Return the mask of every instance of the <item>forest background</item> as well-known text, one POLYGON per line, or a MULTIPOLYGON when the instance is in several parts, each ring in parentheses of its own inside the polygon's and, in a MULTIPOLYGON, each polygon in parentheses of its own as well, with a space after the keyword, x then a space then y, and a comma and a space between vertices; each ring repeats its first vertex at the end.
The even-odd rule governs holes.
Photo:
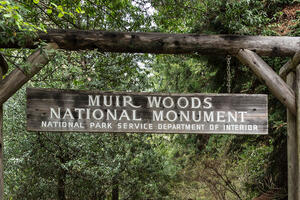
MULTIPOLYGON (((232 93, 269 94, 269 135, 263 136, 209 135, 192 135, 119 134, 26 132, 25 110, 26 100, 25 87, 36 87, 112 91, 198 93, 226 93, 228 79, 226 75, 227 60, 226 56, 178 55, 103 53, 96 51, 71 51, 57 50, 54 57, 45 68, 4 104, 4 156, 5 199, 79 199, 174 199, 213 200, 252 199, 260 195, 272 195, 272 199, 287 199, 286 108, 272 96, 264 85, 254 76, 252 72, 233 57, 230 61, 232 93)), ((45 32, 50 29, 95 30, 148 32, 257 35, 272 36, 299 36, 300 30, 299 18, 300 10, 300 2, 291 0, 96 0, 0 0, 0 43, 14 41, 22 45, 26 38, 33 37, 40 31, 45 32)), ((25 60, 34 50, 22 49, 0 49, 1 53, 9 64, 9 71, 18 68, 26 67, 25 60)), ((277 71, 289 58, 263 58, 277 71)), ((41 48, 45 43, 39 42, 41 48)))

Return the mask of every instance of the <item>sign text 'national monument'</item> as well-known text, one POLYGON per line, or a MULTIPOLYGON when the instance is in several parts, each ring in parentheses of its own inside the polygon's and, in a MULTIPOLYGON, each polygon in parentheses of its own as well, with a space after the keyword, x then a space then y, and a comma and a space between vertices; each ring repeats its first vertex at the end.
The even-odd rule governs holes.
POLYGON ((67 90, 27 88, 27 129, 31 131, 56 131, 97 132, 130 132, 153 133, 190 133, 243 134, 267 134, 268 128, 267 95, 222 94, 172 94, 150 93, 109 92, 91 91, 67 90))

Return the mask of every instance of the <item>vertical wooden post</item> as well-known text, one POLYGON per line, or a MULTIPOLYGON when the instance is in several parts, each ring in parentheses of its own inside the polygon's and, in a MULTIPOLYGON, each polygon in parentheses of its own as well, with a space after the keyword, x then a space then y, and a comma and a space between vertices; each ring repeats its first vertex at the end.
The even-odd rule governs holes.
POLYGON ((4 198, 4 171, 3 158, 4 160, 3 155, 3 127, 2 129, 3 125, 3 105, 1 105, 0 108, 0 200, 3 200, 4 198))
MULTIPOLYGON (((4 104, 0 103, 0 200, 3 200, 4 198, 4 173, 3 156, 3 105, 4 104)), ((8 65, 3 55, 1 53, 0 56, 0 82, 2 81, 2 77, 7 73, 8 69, 8 65)))
MULTIPOLYGON (((294 114, 290 112, 288 108, 287 110, 287 146, 288 168, 288 200, 298 200, 297 196, 298 190, 298 179, 299 181, 298 172, 298 156, 297 151, 298 153, 297 133, 296 118, 294 114)), ((296 76, 294 72, 291 72, 287 75, 286 79, 287 85, 289 85, 295 92, 296 88, 296 76)))
MULTIPOLYGON (((3 158, 4 160, 3 155, 3 106, 1 103, 0 108, 0 200, 3 200, 4 198, 4 171, 3 158)), ((1 76, 2 78, 2 74, 0 74, 1 76)))
POLYGON ((299 64, 296 68, 296 87, 295 91, 296 97, 296 101, 297 113, 296 118, 297 136, 297 152, 298 160, 297 158, 298 169, 297 174, 294 174, 298 177, 298 181, 296 186, 297 188, 297 192, 296 190, 297 196, 297 200, 299 200, 300 198, 300 168, 299 164, 300 166, 299 160, 300 162, 300 146, 299 148, 300 142, 300 104, 299 106, 300 102, 300 66, 299 64))
POLYGON ((288 200, 300 200, 300 168, 299 164, 300 160, 300 147, 297 146, 300 145, 300 106, 298 106, 300 103, 300 65, 297 66, 300 60, 300 53, 297 53, 292 60, 285 65, 281 70, 281 75, 284 76, 287 74, 287 83, 286 83, 255 53, 247 49, 243 49, 238 52, 237 58, 243 63, 249 66, 257 76, 259 78, 264 81, 274 96, 278 98, 288 109, 287 111, 288 125, 287 151, 288 153, 288 200), (297 65, 296 74, 291 72, 297 65))

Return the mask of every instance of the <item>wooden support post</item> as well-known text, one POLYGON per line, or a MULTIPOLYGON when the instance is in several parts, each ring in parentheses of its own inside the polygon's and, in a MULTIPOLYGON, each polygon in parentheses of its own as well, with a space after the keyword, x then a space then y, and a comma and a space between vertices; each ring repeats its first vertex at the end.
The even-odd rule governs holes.
MULTIPOLYGON (((3 146, 4 148, 3 141, 3 104, 1 104, 0 107, 0 200, 3 200, 4 198, 4 168, 3 159, 4 161, 3 152, 3 146)), ((1 69, 0 76, 0 80, 2 80, 2 76, 3 76, 2 70, 1 69)))
MULTIPOLYGON (((0 107, 0 200, 3 200, 4 198, 4 169, 3 158, 4 160, 3 153, 3 146, 4 148, 3 141, 3 105, 1 102, 0 107)), ((8 67, 8 65, 5 60, 3 56, 0 53, 0 82, 2 79, 3 75, 7 73, 8 67)))
POLYGON ((279 73, 280 77, 284 78, 288 75, 290 71, 296 68, 296 67, 300 62, 300 52, 298 52, 293 56, 293 58, 291 59, 280 69, 279 73))
POLYGON ((299 200, 300 198, 300 178, 300 162, 299 164, 300 158, 300 146, 299 148, 300 142, 300 66, 299 64, 296 68, 296 93, 297 111, 296 121, 297 133, 297 143, 298 147, 297 152, 298 158, 297 162, 298 166, 298 173, 295 175, 298 177, 298 181, 296 186, 298 190, 296 191, 297 193, 297 200, 299 200))
MULTIPOLYGON (((296 116, 294 115, 287 109, 287 141, 288 171, 288 200, 298 200, 297 195, 298 194, 299 178, 298 171, 299 167, 298 163, 298 161, 299 163, 297 151, 298 153, 298 143, 296 120, 296 116)), ((294 72, 290 72, 286 78, 288 86, 289 85, 294 91, 296 88, 296 76, 294 72)))
MULTIPOLYGON (((11 72, 5 79, 0 82, 0 105, 2 104, 10 97, 28 81, 36 74, 46 65, 53 54, 49 53, 46 56, 40 49, 29 56, 27 60, 28 66, 28 70, 24 71, 18 68, 11 72)), ((45 48, 45 50, 56 49, 59 47, 56 43, 50 43, 45 48)))
MULTIPOLYGON (((27 60, 29 68, 25 72, 20 69, 16 69, 12 72, 3 80, 2 79, 3 75, 7 72, 8 66, 3 56, 0 53, 0 200, 4 200, 4 190, 3 155, 3 134, 2 130, 3 124, 3 103, 19 89, 29 80, 37 73, 38 73, 43 66, 47 64, 52 54, 45 55, 41 50, 36 51, 36 52, 29 56, 27 60)), ((56 49, 59 47, 55 43, 51 43, 46 46, 45 50, 56 49)))
POLYGON ((257 77, 265 83, 270 90, 273 95, 278 99, 295 115, 297 114, 296 109, 296 104, 295 93, 283 80, 277 73, 273 71, 271 67, 266 63, 255 53, 249 50, 245 49, 239 51, 237 57, 241 62, 250 67, 257 77))

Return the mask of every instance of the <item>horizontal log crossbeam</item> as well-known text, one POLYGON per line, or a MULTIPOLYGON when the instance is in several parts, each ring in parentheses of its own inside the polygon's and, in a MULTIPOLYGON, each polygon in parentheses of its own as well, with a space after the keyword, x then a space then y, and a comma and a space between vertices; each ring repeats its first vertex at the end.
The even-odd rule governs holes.
MULTIPOLYGON (((291 56, 300 51, 300 37, 284 37, 262 36, 217 35, 181 34, 155 33, 119 32, 99 31, 65 30, 50 30, 46 33, 39 33, 36 39, 27 41, 24 46, 19 46, 19 43, 10 43, 6 44, 0 43, 0 48, 36 48, 35 44, 37 40, 43 40, 48 43, 57 44, 56 48, 68 50, 96 50, 103 52, 145 53, 176 54, 186 54, 190 53, 209 54, 227 54, 236 55, 243 63, 248 65, 266 84, 274 95, 285 105, 289 108, 292 113, 296 115, 296 107, 294 91, 257 55, 270 56, 291 56)), ((14 71, 4 80, 0 84, 0 103, 6 101, 17 89, 31 78, 39 69, 26 76, 19 70, 14 71), (12 76, 24 78, 14 80, 12 76), (9 87, 18 88, 14 91, 7 88, 9 87)), ((297 55, 287 64, 288 68, 299 60, 297 55)), ((40 65, 44 65, 49 61, 43 58, 40 65)))
POLYGON ((16 42, 4 43, 0 43, 0 48, 36 48, 36 41, 43 40, 48 43, 52 42, 57 43, 60 49, 71 50, 92 50, 96 49, 101 52, 143 53, 166 54, 188 54, 192 53, 207 54, 218 54, 225 55, 227 54, 236 55, 240 49, 248 49, 255 52, 259 55, 264 56, 291 56, 300 50, 300 37, 253 36, 229 35, 211 35, 189 34, 174 34, 151 32, 146 33, 138 32, 120 32, 98 31, 68 30, 48 30, 48 33, 38 33, 38 37, 35 39, 28 39, 23 46, 16 42))

